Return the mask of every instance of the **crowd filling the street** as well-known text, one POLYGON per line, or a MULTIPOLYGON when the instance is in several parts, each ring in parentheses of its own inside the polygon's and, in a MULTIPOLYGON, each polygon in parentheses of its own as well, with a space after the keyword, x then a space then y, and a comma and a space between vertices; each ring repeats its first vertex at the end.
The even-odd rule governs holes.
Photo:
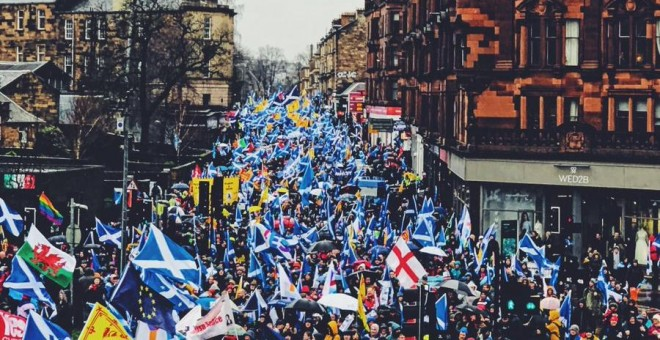
MULTIPOLYGON (((169 339, 328 339, 660 339, 660 314, 638 303, 641 291, 650 291, 653 268, 658 261, 655 238, 639 226, 634 243, 625 241, 617 231, 607 241, 599 234, 587 241, 583 257, 574 259, 570 234, 546 232, 544 236, 528 221, 521 222, 516 254, 504 256, 498 242, 499 224, 479 228, 471 223, 469 210, 456 211, 439 203, 446 193, 409 168, 410 156, 403 151, 403 141, 367 143, 361 126, 334 114, 317 98, 301 95, 295 87, 266 99, 249 98, 214 144, 209 161, 196 166, 188 179, 172 186, 161 206, 153 200, 150 219, 121 231, 118 223, 96 219, 96 226, 82 229, 83 242, 72 250, 61 233, 62 216, 44 192, 39 198, 39 210, 54 226, 47 231, 25 225, 19 214, 1 200, 4 240, 0 254, 3 320, 13 322, 25 339, 65 339, 78 332, 81 339, 169 339)), ((150 197, 147 191, 135 193, 145 200, 150 197)))

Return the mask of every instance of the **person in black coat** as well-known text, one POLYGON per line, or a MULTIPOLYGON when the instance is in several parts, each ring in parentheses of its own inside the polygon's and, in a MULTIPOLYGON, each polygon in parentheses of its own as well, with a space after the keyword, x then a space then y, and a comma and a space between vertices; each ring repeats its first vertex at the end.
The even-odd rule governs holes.
POLYGON ((592 329, 595 325, 591 312, 586 306, 584 299, 580 299, 576 307, 574 307, 571 316, 571 323, 578 325, 580 329, 592 329))
POLYGON ((70 334, 71 334, 73 328, 71 307, 70 307, 66 293, 64 290, 60 290, 56 306, 57 308, 57 314, 53 321, 65 330, 70 334))

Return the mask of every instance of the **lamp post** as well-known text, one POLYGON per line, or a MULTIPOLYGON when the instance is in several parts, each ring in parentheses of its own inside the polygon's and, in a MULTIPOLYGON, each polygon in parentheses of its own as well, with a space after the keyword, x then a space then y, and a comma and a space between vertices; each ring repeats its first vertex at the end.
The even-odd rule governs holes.
MULTIPOLYGON (((81 235, 79 225, 80 227, 80 210, 88 210, 87 206, 82 204, 76 203, 72 197, 69 204, 70 214, 70 223, 66 233, 66 239, 69 244, 70 242, 70 251, 71 255, 75 257, 75 248, 80 241, 81 235), (73 218, 76 214, 76 208, 77 210, 77 221, 73 218)), ((70 301, 73 305, 74 288, 74 284, 73 281, 70 285, 70 301)))

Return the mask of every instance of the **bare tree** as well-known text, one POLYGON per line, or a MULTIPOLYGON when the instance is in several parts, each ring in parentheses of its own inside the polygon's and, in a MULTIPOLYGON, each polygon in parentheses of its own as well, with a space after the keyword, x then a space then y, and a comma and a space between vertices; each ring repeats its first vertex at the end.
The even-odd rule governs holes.
POLYGON ((142 143, 150 143, 150 127, 157 114, 163 111, 163 107, 167 100, 173 96, 178 88, 194 91, 193 83, 196 79, 229 78, 233 41, 232 32, 222 28, 216 29, 209 35, 205 28, 205 17, 180 7, 172 7, 174 2, 169 2, 150 0, 133 0, 126 3, 124 10, 116 13, 109 14, 108 23, 108 42, 99 52, 97 70, 92 76, 85 80, 90 88, 106 90, 114 103, 124 103, 117 108, 138 116, 142 143))
POLYGON ((280 48, 269 46, 259 48, 258 56, 249 63, 248 73, 258 86, 259 91, 261 95, 267 95, 269 91, 273 91, 278 79, 277 77, 286 72, 287 62, 283 52, 280 48))
POLYGON ((63 120, 66 123, 65 134, 69 139, 73 156, 76 160, 84 157, 88 148, 93 142, 97 132, 109 126, 112 119, 107 113, 106 101, 100 96, 76 96, 73 101, 71 109, 64 115, 63 120))

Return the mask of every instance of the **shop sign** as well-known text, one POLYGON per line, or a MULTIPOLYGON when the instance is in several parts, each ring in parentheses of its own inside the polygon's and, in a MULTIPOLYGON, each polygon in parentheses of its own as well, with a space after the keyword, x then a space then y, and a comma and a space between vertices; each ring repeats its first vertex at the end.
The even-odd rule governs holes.
POLYGON ((337 72, 337 78, 343 79, 344 78, 356 78, 357 76, 357 72, 355 71, 339 71, 341 72, 337 72))
POLYGON ((567 184, 589 184, 590 182, 590 177, 587 175, 581 175, 577 173, 578 168, 574 166, 570 168, 570 173, 568 174, 560 174, 558 175, 559 181, 560 183, 567 184))
POLYGON ((366 108, 368 115, 369 113, 369 118, 388 119, 397 120, 401 118, 402 111, 400 107, 396 107, 374 106, 367 106, 366 108))

